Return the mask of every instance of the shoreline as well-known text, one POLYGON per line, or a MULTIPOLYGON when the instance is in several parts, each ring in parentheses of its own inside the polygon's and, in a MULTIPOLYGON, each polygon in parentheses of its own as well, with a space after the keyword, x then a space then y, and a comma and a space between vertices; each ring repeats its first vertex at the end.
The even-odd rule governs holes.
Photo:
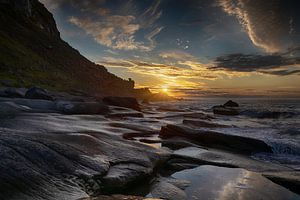
MULTIPOLYGON (((1 143, 0 147, 4 157, 0 163, 2 167, 1 175, 2 184, 8 184, 5 191, 0 192, 0 196, 7 198, 14 194, 22 195, 25 199, 29 197, 33 198, 42 195, 44 199, 55 199, 59 198, 76 199, 93 197, 113 199, 116 197, 100 196, 118 194, 140 196, 147 198, 175 199, 188 199, 196 189, 205 188, 205 194, 209 196, 221 188, 200 184, 200 179, 183 180, 176 178, 177 174, 184 174, 188 178, 190 173, 206 174, 214 180, 217 176, 209 170, 225 172, 233 175, 219 181, 220 183, 234 181, 234 177, 244 174, 250 174, 255 177, 254 181, 239 186, 239 182, 230 188, 249 194, 249 187, 259 192, 258 185, 262 182, 269 185, 270 190, 262 192, 273 196, 278 191, 292 199, 300 197, 296 194, 299 185, 300 175, 299 171, 283 165, 263 161, 252 157, 255 153, 270 152, 268 145, 261 140, 248 138, 250 136, 230 136, 227 132, 234 128, 230 121, 224 124, 219 120, 220 116, 204 111, 189 111, 185 104, 175 109, 176 102, 140 104, 140 110, 113 105, 101 105, 100 109, 108 109, 102 113, 91 113, 90 108, 85 106, 95 106, 94 104, 76 101, 72 97, 67 104, 59 104, 67 109, 79 107, 81 112, 69 113, 54 112, 51 101, 47 100, 31 99, 0 98, 0 106, 7 111, 0 115, 1 126, 0 131, 1 143), (144 182, 144 189, 135 189, 144 182), (14 183, 14 177, 18 177, 18 184, 14 183), (23 171, 13 171, 18 166, 23 171), (31 191, 23 194, 22 189, 31 191), (240 168, 245 171, 236 171, 235 168, 240 168), (165 130, 161 127, 173 127, 165 130), (48 192, 42 193, 46 188, 48 192), (249 143, 254 143, 252 148, 249 143), (257 145, 263 145, 259 149, 257 145)), ((124 102, 122 98, 116 98, 120 102, 124 102)), ((235 117, 227 116, 228 120, 235 117)), ((132 197, 137 200, 142 197, 132 197)), ((119 196, 120 199, 129 197, 119 196)), ((55 99, 54 104, 58 105, 55 99)))

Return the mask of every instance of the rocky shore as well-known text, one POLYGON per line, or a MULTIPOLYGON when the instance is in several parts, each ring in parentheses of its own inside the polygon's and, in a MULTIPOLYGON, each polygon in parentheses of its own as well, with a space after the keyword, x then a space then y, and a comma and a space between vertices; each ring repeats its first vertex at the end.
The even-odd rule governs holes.
POLYGON ((262 140, 241 136, 229 135, 221 131, 228 129, 231 125, 213 122, 218 118, 218 114, 200 112, 193 112, 182 109, 167 109, 154 104, 143 104, 133 98, 109 97, 102 99, 59 93, 51 93, 40 88, 21 89, 13 88, 3 88, 0 92, 0 195, 0 199, 14 200, 25 199, 106 199, 111 200, 134 199, 167 199, 171 200, 184 199, 199 199, 203 197, 217 199, 216 192, 219 196, 224 189, 226 180, 232 184, 226 186, 230 191, 226 199, 236 198, 237 193, 245 195, 245 199, 261 199, 267 196, 273 199, 299 199, 300 177, 299 171, 280 164, 265 162, 252 158, 253 154, 263 152, 272 154, 273 148, 262 140), (266 190, 261 189, 262 185, 267 186, 266 190))

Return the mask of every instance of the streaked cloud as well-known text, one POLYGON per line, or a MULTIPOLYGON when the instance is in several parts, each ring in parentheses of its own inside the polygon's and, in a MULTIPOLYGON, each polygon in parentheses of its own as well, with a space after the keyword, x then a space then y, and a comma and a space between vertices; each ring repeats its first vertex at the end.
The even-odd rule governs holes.
POLYGON ((291 49, 287 52, 281 54, 277 53, 277 54, 266 55, 238 54, 231 54, 223 56, 217 57, 214 62, 210 69, 215 70, 222 70, 240 72, 258 72, 268 74, 283 76, 295 74, 299 74, 300 66, 300 57, 292 56, 300 51, 298 47, 297 48, 291 49))
POLYGON ((196 59, 190 54, 186 52, 179 50, 167 50, 169 51, 164 51, 159 54, 159 56, 166 59, 183 60, 192 60, 196 59))
POLYGON ((146 75, 151 79, 151 77, 155 77, 155 79, 158 79, 165 84, 175 88, 196 88, 201 87, 205 84, 204 81, 211 81, 225 77, 241 76, 245 74, 241 73, 231 72, 226 72, 223 70, 212 70, 208 67, 211 65, 203 64, 196 61, 189 61, 187 60, 183 61, 179 61, 175 64, 171 64, 150 62, 143 61, 137 60, 130 60, 118 59, 110 57, 103 58, 103 60, 96 62, 109 68, 123 68, 135 74, 146 75))
POLYGON ((140 42, 135 41, 134 35, 140 28, 139 24, 134 23, 135 17, 130 15, 124 16, 112 15, 114 16, 108 16, 101 21, 95 21, 88 18, 84 18, 72 17, 68 20, 72 23, 86 31, 86 33, 94 37, 97 42, 105 46, 115 49, 133 50, 138 49, 145 50, 148 48, 140 42))
POLYGON ((287 48, 291 44, 287 37, 291 29, 290 24, 290 16, 286 13, 285 8, 280 2, 280 0, 270 0, 265 1, 257 0, 218 0, 219 4, 225 12, 236 17, 240 22, 243 26, 253 44, 263 49, 267 52, 273 53, 281 51, 287 48))

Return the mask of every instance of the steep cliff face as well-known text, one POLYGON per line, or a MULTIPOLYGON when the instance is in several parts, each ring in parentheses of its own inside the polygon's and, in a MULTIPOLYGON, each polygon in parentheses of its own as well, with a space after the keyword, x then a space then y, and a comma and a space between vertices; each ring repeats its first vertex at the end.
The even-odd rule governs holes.
POLYGON ((0 79, 11 80, 17 85, 24 86, 36 85, 50 89, 59 90, 82 90, 95 95, 112 95, 116 94, 126 96, 130 96, 133 94, 134 82, 124 80, 108 72, 104 66, 97 65, 87 59, 60 38, 60 34, 57 28, 52 14, 37 0, 0 0, 0 79))

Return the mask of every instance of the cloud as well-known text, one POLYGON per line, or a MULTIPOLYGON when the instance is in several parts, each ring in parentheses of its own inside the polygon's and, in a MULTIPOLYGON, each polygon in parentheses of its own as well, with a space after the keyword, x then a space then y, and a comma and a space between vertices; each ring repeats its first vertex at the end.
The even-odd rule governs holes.
POLYGON ((298 74, 300 75, 300 69, 296 70, 298 69, 293 69, 295 70, 280 70, 264 71, 259 71, 266 74, 268 74, 280 76, 284 76, 298 74))
POLYGON ((69 20, 71 23, 85 30, 87 34, 91 35, 97 42, 103 45, 114 49, 125 50, 138 50, 149 51, 153 45, 152 41, 150 46, 146 46, 143 42, 139 42, 135 40, 135 33, 140 29, 140 25, 134 22, 135 17, 130 15, 126 16, 112 15, 114 16, 108 16, 101 21, 95 21, 91 19, 87 18, 83 18, 71 17, 69 20))
POLYGON ((162 12, 159 8, 159 6, 161 2, 160 0, 155 0, 138 18, 141 25, 141 26, 146 28, 153 27, 156 21, 161 17, 162 13, 162 12))
POLYGON ((300 57, 294 56, 292 55, 298 53, 299 49, 298 47, 281 54, 262 55, 240 54, 231 54, 223 56, 217 57, 214 62, 210 67, 210 69, 215 70, 222 70, 240 72, 257 72, 281 76, 296 74, 299 74, 300 62, 300 57))
POLYGON ((109 68, 124 68, 128 71, 135 74, 144 75, 149 76, 149 80, 152 77, 161 81, 171 86, 181 88, 196 88, 203 84, 203 80, 214 80, 222 76, 227 75, 223 72, 217 71, 213 71, 207 68, 206 65, 192 61, 187 61, 176 64, 178 65, 173 64, 159 63, 142 61, 138 60, 131 60, 117 59, 109 57, 97 62, 97 63, 105 66, 109 68), (185 67, 182 67, 183 65, 188 66, 189 64, 189 68, 185 67), (193 67, 190 66, 193 65, 193 67))
POLYGON ((179 50, 168 50, 170 51, 165 51, 160 53, 159 56, 163 58, 167 59, 182 60, 180 61, 187 60, 192 60, 196 59, 190 54, 186 52, 179 50))
POLYGON ((69 22, 75 25, 84 30, 87 34, 91 36, 100 44, 113 49, 124 50, 131 50, 150 51, 154 49, 156 45, 155 37, 162 31, 164 27, 160 26, 155 26, 155 22, 160 18, 162 12, 159 9, 160 1, 154 1, 152 5, 148 9, 138 16, 132 15, 109 15, 110 10, 103 7, 105 1, 104 0, 100 1, 92 1, 88 3, 83 3, 86 1, 75 1, 73 2, 75 6, 81 6, 81 12, 87 12, 88 15, 84 15, 79 17, 73 16, 69 18, 69 22), (145 32, 144 37, 145 40, 141 40, 137 41, 136 38, 137 33, 142 30, 145 32), (90 15, 90 12, 97 13, 99 16, 95 18, 90 15))
POLYGON ((287 6, 283 5, 284 2, 279 0, 266 1, 258 0, 219 0, 218 3, 221 8, 227 13, 236 17, 243 26, 249 37, 254 45, 263 49, 267 52, 271 53, 278 52, 282 51, 292 44, 289 37, 289 33, 291 29, 290 17, 290 13, 286 9, 287 6))

